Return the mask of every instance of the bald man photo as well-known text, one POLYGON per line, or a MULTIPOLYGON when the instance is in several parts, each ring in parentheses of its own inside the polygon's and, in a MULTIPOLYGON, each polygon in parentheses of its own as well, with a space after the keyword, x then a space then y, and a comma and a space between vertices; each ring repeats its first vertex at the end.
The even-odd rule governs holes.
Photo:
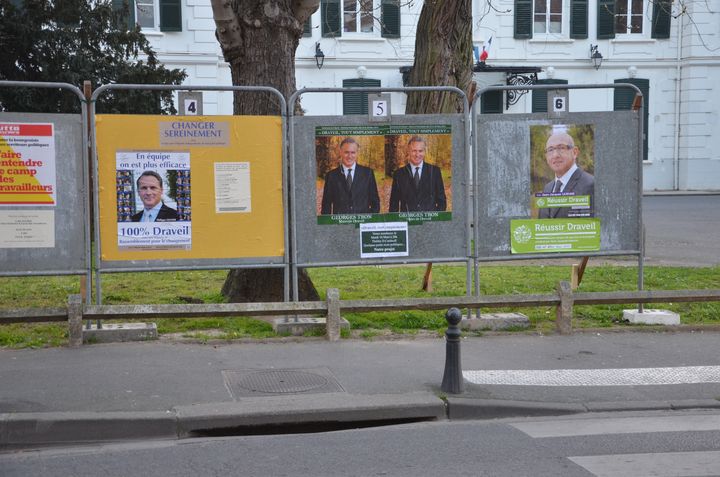
POLYGON ((543 189, 544 194, 557 194, 583 196, 590 195, 590 206, 555 207, 539 209, 539 219, 556 218, 594 217, 594 176, 580 168, 577 163, 577 159, 580 152, 573 139, 568 133, 559 131, 551 134, 546 143, 544 151, 547 164, 554 173, 554 179, 546 184, 543 189))

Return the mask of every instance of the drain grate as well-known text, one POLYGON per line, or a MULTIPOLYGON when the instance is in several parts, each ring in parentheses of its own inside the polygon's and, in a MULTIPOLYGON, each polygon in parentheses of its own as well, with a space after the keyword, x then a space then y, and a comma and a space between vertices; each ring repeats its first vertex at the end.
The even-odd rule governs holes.
POLYGON ((234 398, 264 395, 293 394, 306 393, 321 393, 344 392, 342 388, 327 368, 314 368, 308 369, 243 370, 227 370, 222 372, 234 398))

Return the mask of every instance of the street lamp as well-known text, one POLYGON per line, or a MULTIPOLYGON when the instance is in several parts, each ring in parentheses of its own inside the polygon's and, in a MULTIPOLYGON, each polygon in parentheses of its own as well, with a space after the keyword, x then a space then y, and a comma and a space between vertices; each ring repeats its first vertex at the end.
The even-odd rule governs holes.
POLYGON ((590 58, 595 69, 598 70, 602 64, 603 58, 602 54, 598 50, 598 45, 594 45, 590 44, 590 58))
POLYGON ((317 68, 320 69, 323 67, 325 56, 323 52, 320 48, 320 43, 316 41, 316 45, 315 53, 314 57, 316 62, 317 68))

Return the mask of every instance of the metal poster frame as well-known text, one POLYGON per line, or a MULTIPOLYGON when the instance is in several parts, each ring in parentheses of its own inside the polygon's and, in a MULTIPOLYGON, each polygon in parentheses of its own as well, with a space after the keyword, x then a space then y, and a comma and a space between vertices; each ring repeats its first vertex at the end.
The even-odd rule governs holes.
MULTIPOLYGON (((60 89, 68 91, 76 96, 80 104, 81 151, 80 156, 81 163, 80 170, 82 177, 80 185, 82 200, 82 208, 80 216, 83 223, 82 240, 81 244, 84 264, 81 268, 75 268, 69 267, 61 269, 39 270, 30 269, 23 272, 14 272, 0 271, 0 276, 62 275, 85 275, 87 282, 85 289, 85 301, 90 303, 92 290, 91 283, 92 279, 90 233, 90 217, 88 192, 89 188, 88 164, 89 160, 88 145, 88 122, 87 101, 82 91, 74 85, 68 83, 52 82, 4 81, 0 81, 0 87, 17 88, 27 88, 60 89)), ((5 113, 9 114, 45 114, 43 113, 5 113)), ((56 160, 56 169, 60 166, 56 160)), ((61 113, 44 113, 58 115, 61 113)), ((73 114, 64 114, 69 117, 73 114)))
MULTIPOLYGON (((461 98, 463 106, 462 118, 464 125, 462 132, 462 143, 465 151, 464 158, 466 162, 464 173, 468 179, 464 188, 465 198, 465 215, 462 219, 465 223, 465 253, 464 257, 439 258, 435 261, 450 262, 466 262, 466 295, 471 295, 472 238, 471 223, 474 213, 474 202, 471 198, 471 160, 470 125, 468 119, 470 110, 466 94, 456 87, 412 87, 390 88, 377 87, 357 88, 304 88, 294 93, 288 102, 288 112, 289 124, 288 129, 290 181, 290 208, 291 224, 290 228, 292 289, 293 293, 292 300, 297 300, 298 267, 320 267, 366 265, 425 263, 434 261, 432 256, 412 259, 400 257, 367 258, 343 261, 298 263, 298 217, 297 176, 296 161, 294 108, 297 101, 302 95, 310 93, 382 93, 439 92, 450 92, 461 98)), ((367 126, 374 127, 378 123, 369 121, 368 117, 358 116, 367 126)), ((324 116, 304 116, 304 118, 320 118, 324 116)), ((416 115, 428 117, 443 115, 416 115)))
MULTIPOLYGON (((479 208, 476 203, 474 219, 476 225, 474 233, 475 245, 473 253, 474 258, 475 293, 478 297, 480 293, 479 274, 479 262, 504 261, 534 259, 545 259, 636 255, 638 259, 638 289, 643 290, 644 256, 644 228, 642 220, 642 205, 643 179, 642 172, 643 150, 643 117, 644 99, 638 87, 628 83, 606 84, 571 85, 561 84, 510 86, 490 86, 477 91, 472 105, 472 134, 474 175, 474 181, 476 188, 480 188, 480 179, 478 171, 478 152, 480 148, 478 134, 478 118, 481 113, 479 109, 480 98, 484 93, 494 91, 514 91, 521 90, 525 92, 539 90, 543 91, 558 90, 567 94, 567 90, 586 89, 604 89, 627 88, 634 90, 637 98, 641 99, 638 109, 633 111, 637 116, 638 127, 636 133, 637 149, 635 153, 636 162, 635 167, 638 181, 636 194, 637 202, 636 214, 638 219, 637 228, 638 245, 637 249, 609 251, 562 253, 509 254, 502 256, 480 256, 479 250, 480 230, 479 208)), ((557 121, 571 115, 580 115, 586 113, 554 112, 550 110, 546 113, 533 113, 533 115, 546 120, 557 121)), ((502 121, 514 115, 503 115, 502 121)), ((621 113, 627 114, 628 110, 621 113)))
POLYGON ((286 115, 287 105, 285 98, 279 91, 271 87, 260 86, 174 85, 111 84, 98 87, 92 94, 90 123, 93 152, 94 209, 95 241, 96 301, 98 305, 102 304, 101 281, 101 273, 149 271, 206 270, 236 268, 284 268, 284 300, 289 301, 289 259, 288 248, 289 238, 287 212, 287 179, 286 175, 287 161, 286 115), (113 90, 187 91, 188 91, 240 91, 272 94, 278 101, 281 119, 282 181, 283 234, 284 252, 278 261, 254 262, 252 257, 239 259, 182 259, 180 264, 177 260, 142 260, 112 261, 119 266, 110 266, 101 259, 102 247, 100 233, 99 196, 98 172, 99 168, 97 149, 96 126, 96 101, 101 94, 113 90))

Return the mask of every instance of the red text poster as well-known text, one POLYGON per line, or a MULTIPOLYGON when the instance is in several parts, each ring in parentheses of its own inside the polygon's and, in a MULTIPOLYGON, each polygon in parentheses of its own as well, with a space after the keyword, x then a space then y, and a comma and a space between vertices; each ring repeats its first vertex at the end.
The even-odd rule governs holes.
POLYGON ((6 123, 0 122, 0 206, 6 205, 56 205, 56 160, 53 123, 6 123))

